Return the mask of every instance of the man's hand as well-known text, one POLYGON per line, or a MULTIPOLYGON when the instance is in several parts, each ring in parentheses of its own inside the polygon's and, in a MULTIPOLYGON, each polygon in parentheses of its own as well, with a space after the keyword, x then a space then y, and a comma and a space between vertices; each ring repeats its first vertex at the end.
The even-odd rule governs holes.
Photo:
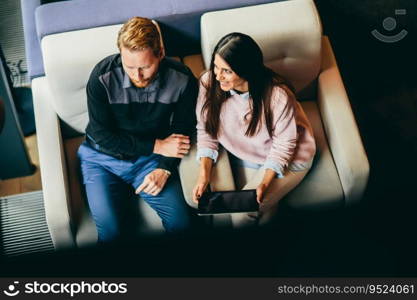
POLYGON ((167 172, 163 169, 156 169, 152 171, 152 172, 145 176, 143 183, 136 189, 135 193, 138 194, 143 191, 144 192, 153 196, 157 196, 161 191, 166 183, 167 180, 169 176, 167 172))
POLYGON ((159 139, 155 140, 155 143, 153 151, 154 153, 169 157, 183 158, 189 151, 190 147, 190 141, 189 137, 184 135, 178 134, 172 134, 166 138, 162 140, 159 139))

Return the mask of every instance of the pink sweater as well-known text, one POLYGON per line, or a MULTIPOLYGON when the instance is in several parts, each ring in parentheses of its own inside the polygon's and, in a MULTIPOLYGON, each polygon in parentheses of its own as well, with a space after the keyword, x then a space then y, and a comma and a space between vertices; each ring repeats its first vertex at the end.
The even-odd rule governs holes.
MULTIPOLYGON (((198 152, 197 157, 211 157, 216 161, 219 143, 228 151, 242 160, 262 165, 266 168, 271 165, 277 166, 270 169, 283 171, 291 163, 307 165, 312 161, 316 148, 311 126, 300 104, 296 102, 295 109, 289 108, 288 113, 284 111, 288 98, 286 93, 281 87, 275 87, 272 92, 273 132, 272 139, 269 135, 266 126, 262 126, 258 133, 251 137, 245 135, 249 123, 243 117, 250 112, 249 93, 239 95, 234 93, 223 103, 220 119, 220 124, 218 138, 214 140, 205 130, 205 116, 201 116, 202 107, 205 101, 206 90, 200 81, 200 87, 196 110, 197 118, 197 144, 198 152)), ((200 80, 207 80, 207 72, 200 80)))

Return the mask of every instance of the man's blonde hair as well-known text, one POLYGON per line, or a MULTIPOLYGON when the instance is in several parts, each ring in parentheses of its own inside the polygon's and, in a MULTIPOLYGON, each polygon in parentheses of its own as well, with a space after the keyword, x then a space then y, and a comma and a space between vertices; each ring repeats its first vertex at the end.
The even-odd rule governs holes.
POLYGON ((160 56, 162 52, 161 45, 161 39, 159 31, 156 25, 150 19, 141 17, 134 17, 130 19, 123 25, 118 34, 117 45, 120 51, 122 47, 132 50, 130 51, 141 50, 148 48, 152 49, 155 56, 160 56))

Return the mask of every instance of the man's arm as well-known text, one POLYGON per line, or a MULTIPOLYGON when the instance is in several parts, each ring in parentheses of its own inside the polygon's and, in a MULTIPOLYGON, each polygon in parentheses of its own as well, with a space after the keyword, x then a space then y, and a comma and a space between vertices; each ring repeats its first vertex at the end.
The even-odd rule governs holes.
MULTIPOLYGON (((186 87, 180 97, 175 107, 173 114, 173 119, 171 124, 170 133, 173 134, 178 134, 190 137, 194 135, 196 128, 196 117, 195 113, 196 105, 196 101, 198 92, 198 88, 197 81, 194 76, 190 74, 186 87)), ((180 161, 179 158, 163 156, 160 160, 158 167, 159 168, 167 170, 171 172, 177 167, 180 161)))
POLYGON ((144 139, 120 130, 115 126, 116 122, 112 113, 108 99, 107 93, 103 85, 99 79, 96 70, 93 71, 86 87, 89 118, 89 123, 86 131, 89 137, 93 139, 93 141, 110 153, 114 153, 116 155, 121 154, 130 157, 141 155, 149 155, 153 152, 155 140, 153 139, 144 139))

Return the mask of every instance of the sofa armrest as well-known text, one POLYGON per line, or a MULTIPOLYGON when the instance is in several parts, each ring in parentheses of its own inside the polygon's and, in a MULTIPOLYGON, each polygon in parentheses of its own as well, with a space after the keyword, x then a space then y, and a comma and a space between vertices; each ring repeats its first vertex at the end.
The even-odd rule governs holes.
POLYGON ((327 138, 344 192, 346 205, 350 205, 360 200, 366 187, 369 175, 369 164, 366 153, 363 146, 360 135, 342 79, 328 38, 323 36, 322 47, 322 69, 318 79, 318 104, 327 138))
POLYGON ((67 174, 63 144, 58 117, 50 104, 51 95, 47 80, 44 76, 32 80, 32 85, 33 97, 39 156, 45 210, 47 223, 55 249, 69 248, 75 246, 74 239, 71 228, 71 224, 69 210, 69 198, 67 174))

